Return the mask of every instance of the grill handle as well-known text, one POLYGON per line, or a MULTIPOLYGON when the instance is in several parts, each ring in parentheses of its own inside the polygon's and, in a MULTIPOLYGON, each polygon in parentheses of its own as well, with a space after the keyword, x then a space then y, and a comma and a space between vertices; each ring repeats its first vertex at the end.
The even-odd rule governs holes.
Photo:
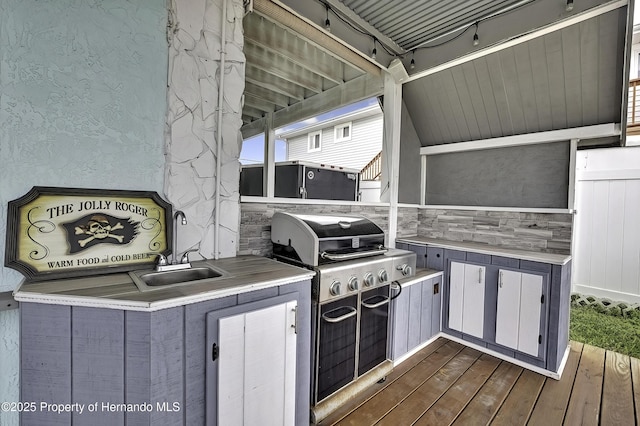
MULTIPOLYGON (((338 323, 345 320, 355 316, 357 315, 357 309, 354 307, 349 306, 351 307, 345 307, 350 310, 350 312, 344 315, 334 318, 328 317, 327 315, 337 310, 337 309, 327 312, 326 313, 322 315, 322 319, 327 322, 332 323, 338 323)), ((337 308, 340 309, 344 309, 342 308, 337 308)))
POLYGON ((377 303, 371 304, 367 303, 364 301, 361 302, 362 306, 369 309, 374 309, 389 303, 390 298, 385 298, 385 299, 377 303))
POLYGON ((375 255, 382 254, 388 251, 388 249, 384 248, 383 249, 373 250, 361 252, 348 253, 344 254, 332 254, 325 251, 320 254, 320 257, 324 259, 335 260, 337 261, 355 259, 375 255))

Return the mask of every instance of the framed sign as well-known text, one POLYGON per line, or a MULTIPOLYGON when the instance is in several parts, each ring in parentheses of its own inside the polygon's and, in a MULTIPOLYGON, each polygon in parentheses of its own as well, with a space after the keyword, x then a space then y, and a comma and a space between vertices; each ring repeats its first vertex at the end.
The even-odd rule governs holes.
POLYGON ((158 254, 168 254, 170 249, 172 212, 171 205, 154 192, 115 190, 59 188, 53 187, 33 187, 27 194, 8 203, 5 266, 18 270, 31 280, 42 280, 84 276, 127 271, 154 264, 158 254))

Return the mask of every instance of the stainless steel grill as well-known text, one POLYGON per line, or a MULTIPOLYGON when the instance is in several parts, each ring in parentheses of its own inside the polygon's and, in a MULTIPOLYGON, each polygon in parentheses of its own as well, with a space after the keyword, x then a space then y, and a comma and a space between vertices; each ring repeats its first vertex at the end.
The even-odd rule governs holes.
POLYGON ((370 220, 357 216, 317 215, 306 215, 278 212, 273 215, 271 234, 274 257, 280 260, 313 269, 317 273, 313 280, 312 321, 313 356, 312 387, 312 406, 317 406, 332 398, 387 360, 388 315, 391 283, 400 279, 414 274, 416 262, 415 252, 386 248, 384 231, 370 220))

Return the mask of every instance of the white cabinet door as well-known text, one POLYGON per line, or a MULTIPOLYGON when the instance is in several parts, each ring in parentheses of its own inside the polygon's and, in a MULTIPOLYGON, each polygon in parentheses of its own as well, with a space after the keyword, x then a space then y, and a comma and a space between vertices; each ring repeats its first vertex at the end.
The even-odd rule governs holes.
POLYGON ((539 349, 539 345, 541 310, 541 300, 543 288, 543 277, 538 275, 522 273, 522 277, 518 339, 518 350, 533 356, 538 356, 539 349))
POLYGON ((485 267, 481 266, 456 262, 451 262, 450 275, 449 316, 449 328, 477 337, 483 338, 484 318, 485 273, 485 267))
POLYGON ((518 320, 520 313, 521 273, 507 270, 500 270, 499 274, 497 312, 496 317, 496 343, 512 348, 517 348, 518 344, 518 320))
POLYGON ((505 270, 499 270, 499 278, 496 323, 496 343, 515 349, 533 356, 538 356, 541 312, 541 301, 543 286, 543 276, 505 270))
POLYGON ((266 308, 219 319, 219 341, 220 349, 218 385, 218 425, 295 425, 295 395, 296 347, 295 316, 296 300, 266 308))

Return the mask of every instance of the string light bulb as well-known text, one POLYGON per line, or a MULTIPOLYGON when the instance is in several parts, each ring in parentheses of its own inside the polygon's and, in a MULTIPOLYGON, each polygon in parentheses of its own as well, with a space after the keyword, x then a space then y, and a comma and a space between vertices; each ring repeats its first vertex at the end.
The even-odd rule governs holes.
POLYGON ((477 31, 478 33, 478 24, 476 21, 475 26, 475 32, 473 38, 473 46, 478 46, 479 44, 479 37, 477 31))
POLYGON ((373 42, 373 49, 371 53, 371 58, 375 60, 377 55, 376 43, 376 39, 374 37, 373 42))
POLYGON ((327 4, 326 8, 326 12, 325 29, 329 32, 331 32, 331 25, 329 17, 329 7, 327 4))
POLYGON ((414 57, 415 53, 415 49, 413 52, 412 50, 412 58, 410 62, 410 68, 411 70, 415 69, 415 61, 414 57))
POLYGON ((572 0, 567 0, 566 5, 566 11, 569 12, 573 10, 574 6, 574 1, 572 0))

